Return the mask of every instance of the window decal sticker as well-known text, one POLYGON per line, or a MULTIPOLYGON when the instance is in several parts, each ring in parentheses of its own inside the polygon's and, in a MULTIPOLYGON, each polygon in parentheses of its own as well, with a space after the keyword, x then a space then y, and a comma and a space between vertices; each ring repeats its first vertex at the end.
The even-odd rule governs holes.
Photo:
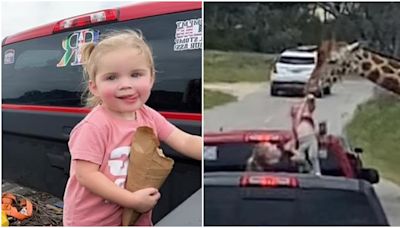
POLYGON ((71 66, 82 65, 81 52, 81 48, 82 48, 84 44, 91 43, 91 42, 98 43, 99 41, 100 32, 92 29, 86 29, 82 30, 76 31, 71 34, 62 41, 62 47, 65 51, 64 55, 60 61, 57 65, 57 67, 64 67, 68 65, 72 59, 71 66))
POLYGON ((183 21, 177 21, 176 23, 177 27, 176 29, 175 38, 174 51, 181 51, 188 50, 201 49, 202 47, 202 21, 201 17, 196 19, 192 19, 183 21))
POLYGON ((15 50, 13 49, 9 49, 5 51, 4 56, 4 64, 13 64, 15 59, 15 50))

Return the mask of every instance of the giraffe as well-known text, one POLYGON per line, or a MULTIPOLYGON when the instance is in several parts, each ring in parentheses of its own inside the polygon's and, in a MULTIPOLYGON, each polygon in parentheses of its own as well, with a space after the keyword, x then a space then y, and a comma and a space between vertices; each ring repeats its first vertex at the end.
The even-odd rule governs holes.
POLYGON ((319 90, 318 83, 322 80, 330 80, 335 83, 336 79, 341 80, 342 76, 352 73, 367 79, 393 93, 400 95, 400 60, 373 51, 366 48, 362 48, 358 42, 350 44, 343 42, 336 42, 331 40, 322 42, 318 50, 318 63, 311 75, 309 80, 305 88, 305 93, 314 93, 319 90))
POLYGON ((336 81, 336 77, 331 78, 337 74, 331 74, 329 71, 335 72, 331 70, 329 70, 330 68, 326 63, 326 59, 328 58, 328 54, 332 51, 333 47, 337 43, 330 41, 325 41, 323 42, 322 42, 318 49, 317 54, 317 62, 315 67, 305 87, 305 95, 308 93, 317 94, 321 95, 320 89, 322 82, 327 82, 331 84, 336 81))

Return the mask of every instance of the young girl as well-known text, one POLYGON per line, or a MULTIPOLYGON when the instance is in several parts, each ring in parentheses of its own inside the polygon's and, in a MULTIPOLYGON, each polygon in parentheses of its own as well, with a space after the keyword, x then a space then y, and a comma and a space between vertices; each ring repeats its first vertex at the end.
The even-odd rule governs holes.
POLYGON ((278 146, 274 144, 267 142, 260 142, 255 145, 252 152, 252 155, 248 158, 247 163, 246 170, 249 171, 263 171, 268 167, 275 164, 279 163, 280 160, 282 156, 282 152, 278 146))
POLYGON ((128 159, 132 136, 138 126, 148 126, 154 129, 155 134, 163 141, 177 151, 192 158, 200 160, 202 151, 202 141, 200 136, 191 135, 182 131, 170 123, 156 111, 144 104, 148 99, 155 80, 155 69, 151 50, 139 33, 130 30, 108 36, 97 44, 90 44, 84 47, 82 54, 85 75, 88 82, 88 91, 87 106, 94 107, 91 111, 71 132, 69 144, 71 159, 70 177, 67 184, 64 197, 64 210, 63 221, 65 226, 121 226, 123 207, 132 208, 139 212, 144 213, 135 225, 147 226, 152 225, 151 218, 151 210, 156 204, 161 195, 156 188, 147 188, 134 192, 130 192, 124 188, 126 178, 128 159))

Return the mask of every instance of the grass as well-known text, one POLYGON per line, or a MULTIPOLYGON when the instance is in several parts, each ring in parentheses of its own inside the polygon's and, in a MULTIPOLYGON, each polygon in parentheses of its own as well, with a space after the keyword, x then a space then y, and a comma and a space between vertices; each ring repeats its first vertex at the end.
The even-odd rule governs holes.
MULTIPOLYGON (((272 63, 276 55, 255 53, 235 52, 227 52, 211 50, 205 50, 204 65, 204 82, 207 83, 223 82, 227 83, 244 82, 264 82, 269 80, 272 63)), ((236 97, 222 92, 204 89, 204 108, 207 109, 230 102, 238 101, 236 97)))
POLYGON ((269 80, 269 76, 274 58, 274 55, 268 54, 238 52, 228 52, 209 50, 205 50, 204 65, 204 79, 205 83, 220 82, 225 82, 229 83, 236 82, 257 82, 269 80))
POLYGON ((382 176, 400 185, 400 100, 392 97, 382 96, 373 99, 359 106, 358 109, 350 123, 346 127, 347 133, 353 145, 359 146, 364 149, 363 159, 366 166, 377 168, 382 176))
POLYGON ((224 93, 217 91, 205 89, 204 92, 205 99, 204 100, 204 107, 205 109, 209 109, 215 106, 221 105, 226 103, 236 101, 237 99, 236 97, 229 94, 224 93))

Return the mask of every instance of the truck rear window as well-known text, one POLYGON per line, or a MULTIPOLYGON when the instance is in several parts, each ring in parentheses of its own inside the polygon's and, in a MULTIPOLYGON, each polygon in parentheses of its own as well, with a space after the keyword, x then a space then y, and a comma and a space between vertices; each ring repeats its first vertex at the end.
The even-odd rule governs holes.
MULTIPOLYGON (((81 95, 85 85, 82 78, 82 68, 79 62, 79 58, 74 51, 74 46, 79 42, 90 42, 98 40, 99 35, 111 31, 126 29, 140 29, 152 48, 157 71, 156 79, 151 96, 146 104, 160 111, 168 111, 201 113, 201 69, 201 48, 186 48, 180 49, 176 46, 175 37, 178 31, 177 22, 188 21, 195 19, 201 20, 201 10, 194 11, 171 14, 101 25, 79 30, 59 33, 48 36, 15 43, 3 46, 2 79, 2 103, 9 104, 40 105, 78 107, 82 107, 81 95)), ((198 33, 202 33, 200 24, 199 29, 198 33)))

